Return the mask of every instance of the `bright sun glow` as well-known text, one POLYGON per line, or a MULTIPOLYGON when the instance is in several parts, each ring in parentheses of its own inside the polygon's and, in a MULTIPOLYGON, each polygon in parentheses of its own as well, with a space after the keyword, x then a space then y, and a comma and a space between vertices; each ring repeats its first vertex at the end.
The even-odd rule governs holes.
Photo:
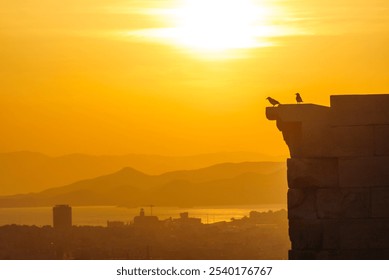
POLYGON ((134 36, 138 38, 181 46, 205 54, 209 53, 216 54, 221 54, 231 50, 255 48, 275 45, 270 39, 271 37, 282 36, 296 32, 290 30, 283 25, 273 23, 284 21, 283 13, 279 7, 266 4, 259 0, 183 0, 176 2, 175 6, 171 7, 148 9, 142 13, 153 17, 157 17, 163 19, 169 27, 143 29, 139 30, 127 31, 124 35, 134 36))
POLYGON ((264 44, 257 39, 261 32, 266 32, 264 24, 266 15, 269 11, 263 7, 261 8, 255 5, 252 1, 248 0, 186 0, 181 7, 177 8, 173 14, 177 23, 175 38, 180 44, 199 49, 221 51, 219 50, 257 47, 264 44))

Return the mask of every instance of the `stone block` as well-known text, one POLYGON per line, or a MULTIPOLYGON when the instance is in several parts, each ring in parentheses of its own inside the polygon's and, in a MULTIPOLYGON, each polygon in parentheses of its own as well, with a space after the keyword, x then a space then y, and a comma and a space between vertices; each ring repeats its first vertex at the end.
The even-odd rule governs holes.
POLYGON ((338 260, 339 258, 339 251, 337 250, 322 250, 318 252, 317 252, 316 256, 316 260, 338 260))
POLYGON ((380 259, 385 260, 389 259, 389 250, 385 249, 371 249, 368 248, 364 249, 353 249, 331 250, 322 250, 318 251, 306 250, 290 250, 289 256, 294 258, 296 260, 300 259, 299 258, 307 260, 375 260, 380 259))
POLYGON ((312 250, 289 250, 289 257, 288 255, 289 260, 315 260, 316 258, 316 251, 312 250))
POLYGON ((292 249, 300 250, 304 250, 308 249, 313 250, 313 249, 318 250, 322 247, 323 234, 323 230, 322 223, 317 219, 306 219, 302 220, 289 220, 289 234, 291 242, 292 249))
POLYGON ((389 249, 389 219, 372 219, 371 222, 370 227, 370 232, 369 247, 375 249, 389 249))
POLYGON ((334 218, 340 218, 342 209, 342 199, 343 201, 342 192, 337 188, 321 189, 317 190, 316 197, 317 212, 319 218, 325 218, 329 219, 334 218))
POLYGON ((340 244, 340 248, 345 249, 351 249, 355 250, 364 249, 389 249, 389 219, 352 219, 347 220, 343 220, 340 225, 339 229, 340 244))
POLYGON ((374 126, 342 126, 338 127, 333 127, 331 135, 329 135, 332 139, 332 148, 330 154, 331 156, 340 157, 363 156, 374 156, 375 151, 374 146, 374 126))
POLYGON ((365 218, 369 217, 370 211, 370 188, 351 188, 349 189, 341 189, 342 196, 341 215, 342 218, 365 218))
POLYGON ((288 122, 292 122, 321 121, 324 119, 329 119, 330 109, 329 107, 313 104, 305 103, 303 104, 283 104, 279 106, 275 107, 267 107, 265 112, 267 119, 272 120, 282 120, 288 122))
POLYGON ((304 157, 323 156, 328 153, 329 145, 324 145, 326 133, 324 129, 329 127, 329 116, 330 110, 328 107, 311 104, 288 104, 275 107, 270 107, 266 108, 266 115, 269 120, 276 120, 278 129, 283 132, 283 137, 290 150, 290 153, 293 158, 297 157, 301 158, 304 157))
POLYGON ((347 220, 343 220, 341 224, 339 229, 340 243, 340 249, 364 249, 369 248, 371 242, 374 223, 374 221, 367 219, 349 219, 347 220))
POLYGON ((317 194, 316 201, 318 217, 323 219, 346 218, 366 218, 369 216, 370 206, 370 192, 369 188, 356 188, 338 189, 331 188, 333 189, 321 189, 317 191, 316 196, 317 194))
POLYGON ((331 153, 334 145, 333 144, 332 130, 327 122, 309 122, 303 123, 302 130, 301 157, 310 158, 326 158, 331 157, 331 153))
POLYGON ((339 158, 339 185, 342 187, 359 187, 382 186, 389 186, 389 156, 384 156, 380 157, 366 157, 344 158, 339 158))
POLYGON ((334 125, 338 125, 342 126, 346 125, 366 125, 389 124, 389 94, 374 94, 370 95, 336 95, 330 97, 331 105, 331 123, 334 125))
POLYGON ((287 159, 287 174, 288 184, 289 188, 316 188, 320 187, 325 188, 338 186, 338 159, 334 158, 306 159, 301 159, 296 158, 292 159, 287 159))
POLYGON ((317 218, 315 190, 309 189, 288 189, 288 219, 313 219, 317 218))
POLYGON ((389 125, 378 125, 380 126, 375 126, 374 137, 375 135, 375 154, 378 155, 389 155, 389 125))
POLYGON ((340 241, 339 230, 341 222, 341 220, 322 220, 323 236, 322 244, 322 248, 326 250, 335 250, 339 248, 340 246, 340 241))
POLYGON ((277 126, 280 131, 282 131, 283 138, 289 149, 291 157, 301 157, 302 155, 302 127, 301 122, 285 122, 281 120, 277 120, 277 126))
POLYGON ((371 213, 372 217, 379 218, 389 218, 389 186, 382 188, 372 188, 371 193, 371 213))
POLYGON ((340 260, 380 260, 378 259, 384 260, 388 260, 389 258, 389 250, 385 249, 371 249, 368 248, 364 249, 346 249, 338 250, 337 253, 337 259, 340 260))

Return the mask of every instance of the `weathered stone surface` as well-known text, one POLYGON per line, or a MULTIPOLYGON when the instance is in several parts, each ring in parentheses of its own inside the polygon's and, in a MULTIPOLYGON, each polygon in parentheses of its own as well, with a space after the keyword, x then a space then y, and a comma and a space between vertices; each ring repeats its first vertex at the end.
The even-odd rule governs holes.
POLYGON ((331 153, 333 149, 333 139, 332 135, 333 131, 327 122, 308 122, 302 124, 302 142, 301 153, 300 158, 324 158, 331 157, 331 153))
POLYGON ((370 95, 336 95, 330 97, 331 105, 331 116, 333 125, 360 125, 389 124, 389 94, 382 94, 376 95, 372 94, 370 95))
POLYGON ((330 158, 308 159, 293 158, 287 160, 287 175, 289 188, 316 188, 320 187, 324 188, 331 187, 338 187, 338 158, 330 158))
POLYGON ((385 249, 343 249, 337 251, 337 255, 335 259, 342 260, 375 260, 380 259, 385 260, 389 259, 389 250, 385 249))
POLYGON ((295 220, 293 219, 289 221, 289 232, 290 238, 292 245, 292 249, 302 250, 309 249, 319 249, 322 247, 323 233, 323 229, 322 225, 320 221, 316 219, 311 219, 295 220))
POLYGON ((289 147, 292 159, 288 160, 288 197, 289 233, 293 249, 289 253, 290 259, 389 259, 389 94, 386 95, 352 95, 331 97, 331 108, 316 106, 311 104, 297 105, 284 105, 267 110, 267 117, 277 121, 277 127, 282 131, 284 139, 289 147))
POLYGON ((372 219, 371 227, 370 232, 369 247, 375 249, 385 249, 383 248, 389 249, 389 219, 372 219))
POLYGON ((341 189, 342 196, 341 217, 344 218, 366 218, 369 216, 370 208, 370 196, 371 196, 369 188, 352 188, 348 189, 341 189))
POLYGON ((289 250, 289 254, 288 258, 291 260, 313 260, 317 258, 317 252, 313 250, 289 250))
POLYGON ((358 187, 381 186, 389 186, 389 156, 383 156, 381 157, 366 157, 344 158, 339 159, 339 185, 342 187, 358 187))
POLYGON ((292 104, 284 104, 277 107, 267 107, 265 112, 266 116, 269 120, 281 120, 293 122, 308 122, 306 121, 322 122, 324 119, 329 118, 330 111, 330 107, 313 104, 306 103, 298 105, 292 104))
POLYGON ((283 122, 282 120, 278 120, 277 123, 277 128, 281 131, 282 131, 284 141, 288 146, 290 153, 291 157, 298 157, 302 155, 302 147, 303 149, 302 140, 302 123, 300 122, 283 122))
POLYGON ((379 156, 382 155, 389 155, 389 125, 377 125, 379 126, 375 126, 374 137, 375 135, 375 144, 374 142, 375 150, 375 154, 379 156))
POLYGON ((374 156, 375 151, 374 146, 374 126, 342 126, 340 127, 333 127, 331 132, 332 144, 332 149, 330 153, 333 156, 339 157, 362 156, 374 156))
POLYGON ((343 249, 339 250, 322 250, 318 251, 312 250, 289 250, 289 259, 294 260, 375 260, 380 259, 385 260, 389 259, 389 249, 343 249))
POLYGON ((389 218, 389 186, 382 188, 372 188, 371 193, 371 212, 372 217, 385 218, 389 218))
POLYGON ((322 250, 317 252, 316 251, 315 259, 318 260, 328 260, 339 259, 338 253, 339 254, 337 250, 322 250))
POLYGON ((339 232, 341 221, 342 220, 323 220, 325 221, 321 221, 323 228, 323 233, 322 248, 326 250, 335 250, 339 248, 340 246, 340 239, 339 232))
POLYGON ((343 196, 342 192, 338 189, 332 189, 319 189, 316 194, 317 196, 316 200, 317 202, 317 207, 318 217, 321 218, 339 218, 341 217, 342 207, 343 196))
POLYGON ((369 188, 356 188, 338 189, 331 188, 333 189, 319 189, 316 194, 317 212, 319 218, 327 219, 342 218, 365 218, 369 216, 370 196, 370 192, 369 188))
POLYGON ((305 157, 324 156, 330 149, 330 143, 327 145, 322 144, 327 141, 320 132, 325 129, 329 129, 329 115, 330 111, 328 107, 311 104, 299 104, 298 106, 294 105, 281 105, 277 107, 270 107, 266 108, 266 115, 268 119, 277 120, 277 126, 280 131, 282 131, 284 139, 289 148, 292 157, 305 157), (318 140, 323 143, 318 144, 318 140))
POLYGON ((288 215, 289 219, 313 219, 317 218, 316 207, 316 199, 314 190, 308 189, 288 189, 288 215))
POLYGON ((343 221, 340 227, 340 248, 345 249, 362 249, 369 248, 370 241, 372 237, 371 233, 375 230, 373 229, 374 223, 371 219, 356 219, 352 220, 351 219, 343 221))
POLYGON ((378 251, 374 249, 359 249, 357 250, 353 249, 347 250, 343 249, 345 250, 324 250, 317 252, 316 251, 315 258, 317 260, 367 260, 386 259, 389 255, 387 250, 378 250, 378 251))
POLYGON ((379 249, 389 249, 389 219, 357 219, 351 220, 343 220, 340 226, 340 247, 343 249, 358 249, 362 248, 379 249))

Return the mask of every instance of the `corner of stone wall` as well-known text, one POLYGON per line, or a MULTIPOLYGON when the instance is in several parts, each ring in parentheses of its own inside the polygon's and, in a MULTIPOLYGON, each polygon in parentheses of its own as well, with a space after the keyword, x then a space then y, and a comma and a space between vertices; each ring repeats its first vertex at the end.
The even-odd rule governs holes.
POLYGON ((352 95, 350 96, 331 96, 331 107, 316 106, 311 104, 299 105, 287 105, 267 109, 267 118, 276 121, 291 152, 291 158, 287 160, 289 234, 292 246, 289 255, 289 259, 389 259, 389 95, 352 95))

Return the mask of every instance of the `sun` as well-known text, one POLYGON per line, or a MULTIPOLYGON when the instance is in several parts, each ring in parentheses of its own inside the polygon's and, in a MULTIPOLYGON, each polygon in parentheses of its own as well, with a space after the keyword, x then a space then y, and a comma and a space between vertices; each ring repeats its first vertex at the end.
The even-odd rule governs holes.
POLYGON ((202 56, 216 58, 235 57, 236 50, 266 47, 275 45, 273 38, 290 34, 296 34, 296 30, 284 24, 288 18, 284 9, 280 6, 265 0, 175 0, 168 6, 145 9, 144 14, 154 18, 162 19, 163 26, 158 27, 125 31, 123 35, 138 39, 172 45, 194 53, 198 53, 202 56))
POLYGON ((180 6, 173 10, 172 16, 175 26, 173 30, 172 37, 180 44, 192 48, 210 51, 221 51, 231 49, 237 49, 257 47, 265 43, 257 39, 266 29, 265 25, 266 15, 269 11, 266 8, 257 6, 253 1, 247 0, 185 0, 180 6))

